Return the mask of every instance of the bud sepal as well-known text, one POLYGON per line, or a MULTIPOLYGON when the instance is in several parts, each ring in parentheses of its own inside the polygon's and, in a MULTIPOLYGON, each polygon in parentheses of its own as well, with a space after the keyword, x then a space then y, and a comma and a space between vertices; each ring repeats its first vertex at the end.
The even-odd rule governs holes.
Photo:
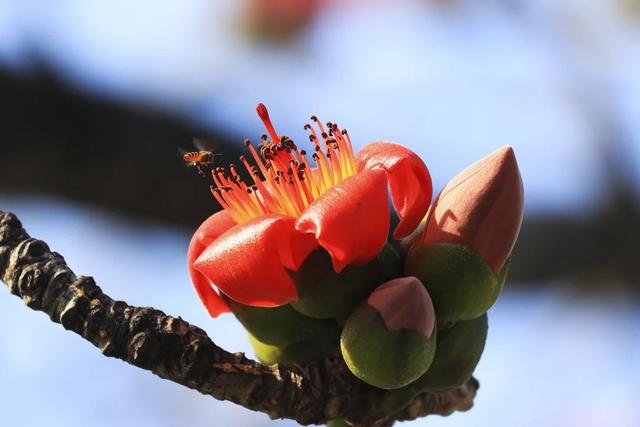
POLYGON ((486 312, 496 301, 503 287, 508 267, 508 262, 498 275, 494 274, 484 259, 468 246, 445 243, 435 243, 423 244, 416 242, 410 250, 406 258, 405 274, 417 277, 425 286, 432 298, 438 322, 452 322, 476 318, 486 312))
POLYGON ((341 323, 345 322, 354 309, 373 291, 380 282, 382 271, 382 264, 377 258, 362 266, 349 265, 337 274, 332 267, 330 255, 324 250, 318 249, 307 258, 298 271, 291 273, 298 295, 298 300, 291 303, 291 307, 303 315, 316 319, 334 319, 341 323))
POLYGON ((319 360, 338 351, 338 341, 337 337, 322 337, 318 336, 308 340, 296 342, 286 345, 279 346, 267 344, 262 342, 252 335, 248 333, 250 342, 259 361, 265 364, 271 365, 275 364, 290 365, 315 361, 319 360))
POLYGON ((340 329, 336 321, 314 319, 301 314, 289 305, 270 308, 248 306, 234 301, 229 298, 225 298, 226 303, 239 321, 252 336, 262 343, 277 346, 283 346, 321 336, 339 337, 340 329))

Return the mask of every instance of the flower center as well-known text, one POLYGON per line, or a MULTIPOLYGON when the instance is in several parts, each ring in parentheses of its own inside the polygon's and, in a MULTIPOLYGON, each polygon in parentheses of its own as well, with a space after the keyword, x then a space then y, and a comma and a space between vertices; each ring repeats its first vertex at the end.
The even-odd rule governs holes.
POLYGON ((242 223, 265 214, 272 213, 298 217, 306 207, 330 188, 356 173, 356 164, 350 138, 346 130, 340 130, 335 123, 327 123, 325 128, 315 115, 310 117, 318 128, 319 134, 309 123, 303 127, 310 132, 309 138, 314 144, 314 152, 311 156, 314 166, 308 161, 306 150, 299 150, 294 142, 288 137, 278 135, 263 104, 258 104, 257 111, 269 135, 262 135, 262 141, 257 150, 249 140, 244 141, 253 158, 255 165, 251 164, 244 155, 239 158, 253 180, 253 184, 249 185, 241 178, 234 163, 227 168, 218 167, 212 172, 214 184, 211 188, 213 195, 223 208, 228 211, 237 223, 242 223))

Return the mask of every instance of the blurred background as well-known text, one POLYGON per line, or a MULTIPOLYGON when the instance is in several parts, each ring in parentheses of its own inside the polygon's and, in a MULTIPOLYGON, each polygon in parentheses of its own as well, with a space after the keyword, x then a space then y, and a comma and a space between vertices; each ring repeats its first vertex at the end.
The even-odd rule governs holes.
MULTIPOLYGON (((312 113, 348 128, 357 148, 375 140, 393 140, 417 151, 431 169, 436 192, 462 168, 506 143, 515 147, 525 185, 526 213, 507 288, 490 313, 490 334, 476 374, 482 385, 472 411, 418 420, 411 425, 448 426, 639 426, 640 415, 635 394, 640 377, 640 269, 637 240, 640 236, 640 0, 407 0, 400 2, 373 0, 187 0, 171 2, 59 0, 54 7, 45 0, 0 0, 0 209, 16 212, 31 235, 46 240, 78 274, 93 275, 108 295, 138 305, 151 305, 203 327, 224 349, 252 353, 242 329, 231 315, 209 320, 192 290, 185 268, 186 248, 192 231, 217 208, 204 180, 183 165, 178 150, 193 150, 192 137, 200 137, 219 153, 216 163, 235 162, 245 137, 257 139, 262 131, 254 105, 265 102, 279 131, 299 142, 307 140, 302 126, 312 113)), ((295 425, 203 396, 102 355, 97 350, 7 294, 0 296, 0 342, 0 425, 46 426, 228 426, 295 425)))

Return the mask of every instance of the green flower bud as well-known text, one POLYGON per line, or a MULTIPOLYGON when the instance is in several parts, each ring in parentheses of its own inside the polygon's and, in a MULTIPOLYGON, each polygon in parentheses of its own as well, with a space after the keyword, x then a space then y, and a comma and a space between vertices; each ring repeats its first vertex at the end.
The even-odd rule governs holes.
POLYGON ((281 346, 306 340, 318 336, 338 337, 340 333, 340 328, 334 320, 318 320, 303 315, 288 305, 270 308, 254 307, 241 304, 228 298, 224 298, 236 317, 250 334, 263 343, 271 345, 281 346))
POLYGON ((439 322, 457 321, 472 319, 484 313, 494 304, 502 289, 506 275, 508 265, 496 276, 482 257, 469 247, 457 244, 437 243, 417 244, 412 247, 406 259, 405 273, 419 278, 426 287, 433 301, 437 317, 439 322))
POLYGON ((363 266, 348 266, 339 274, 333 270, 330 255, 320 248, 310 255, 298 271, 291 273, 297 289, 298 301, 291 304, 294 309, 306 316, 318 319, 335 319, 343 323, 358 305, 363 301, 380 282, 381 272, 380 260, 376 259, 363 266))
POLYGON ((507 146, 499 149, 468 167, 451 180, 443 189, 432 205, 421 236, 414 240, 409 251, 405 272, 419 277, 427 287, 433 299, 439 322, 473 319, 489 309, 500 293, 504 280, 505 267, 516 241, 522 223, 524 198, 522 181, 513 149, 507 146))
POLYGON ((453 327, 439 330, 437 340, 437 350, 431 365, 425 374, 414 382, 400 389, 388 391, 382 400, 381 409, 386 415, 391 415, 403 409, 419 394, 426 391, 439 392, 462 384, 469 379, 479 361, 484 348, 488 329, 487 315, 486 314, 471 320, 457 322, 453 327))
POLYGON ((309 362, 319 360, 331 354, 336 354, 338 347, 338 342, 337 338, 319 337, 282 346, 277 346, 263 343, 249 333, 249 339, 256 355, 260 362, 271 365, 276 363, 286 365, 309 362))
POLYGON ((387 391, 383 397, 380 404, 380 411, 385 415, 393 415, 399 412, 410 404, 419 393, 412 388, 412 384, 407 385, 407 386, 393 390, 387 391))
POLYGON ((345 324, 340 340, 342 355, 347 365, 354 375, 369 384, 384 389, 393 389, 402 387, 414 381, 426 372, 432 361, 436 347, 435 321, 432 304, 428 294, 419 280, 414 277, 405 277, 387 282, 376 289, 366 301, 354 311, 345 324))
POLYGON ((421 391, 442 391, 462 384, 470 378, 480 359, 485 346, 488 328, 487 314, 481 316, 471 320, 457 322, 453 327, 443 329, 438 331, 437 350, 431 366, 424 375, 410 386, 421 391))

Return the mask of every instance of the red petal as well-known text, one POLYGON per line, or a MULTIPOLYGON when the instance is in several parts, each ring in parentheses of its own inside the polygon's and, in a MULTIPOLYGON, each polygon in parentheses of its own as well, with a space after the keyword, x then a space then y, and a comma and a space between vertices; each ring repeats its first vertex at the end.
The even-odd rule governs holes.
POLYGON ((403 146, 387 142, 375 142, 365 146, 357 154, 358 170, 380 168, 384 169, 387 173, 393 204, 400 218, 400 222, 394 232, 394 238, 399 239, 407 236, 417 227, 426 214, 432 198, 432 182, 428 169, 419 156, 403 146))
POLYGON ((321 246, 331 254, 334 271, 339 272, 348 264, 363 264, 371 260, 380 252, 387 240, 390 216, 385 172, 375 169, 360 172, 328 190, 303 212, 296 225, 297 230, 307 233, 313 233, 321 246))
POLYGON ((214 214, 204 221, 196 231, 191 240, 188 251, 188 268, 191 279, 197 294, 204 306, 212 317, 217 317, 218 315, 229 311, 227 305, 214 289, 212 285, 208 279, 194 268, 194 262, 208 245, 229 229, 237 224, 227 212, 223 210, 214 214))
POLYGON ((243 304, 264 307, 272 307, 285 304, 297 300, 295 287, 285 268, 297 269, 307 256, 317 245, 311 236, 303 236, 294 228, 295 218, 286 216, 272 214, 259 217, 235 227, 213 242, 204 250, 194 264, 196 269, 203 274, 226 295, 243 304))

